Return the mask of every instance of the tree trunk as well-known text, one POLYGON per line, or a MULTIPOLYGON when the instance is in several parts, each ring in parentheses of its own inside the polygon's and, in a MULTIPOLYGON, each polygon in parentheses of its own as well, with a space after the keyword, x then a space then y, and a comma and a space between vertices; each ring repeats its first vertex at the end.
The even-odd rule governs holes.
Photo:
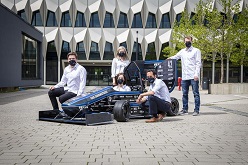
POLYGON ((227 56, 226 70, 226 83, 229 83, 229 59, 230 55, 227 56))
POLYGON ((213 53, 212 66, 212 84, 216 83, 215 82, 215 62, 216 52, 213 53))
POLYGON ((241 72, 240 83, 243 83, 243 65, 241 65, 241 72))
POLYGON ((223 52, 221 52, 221 72, 220 83, 222 84, 223 83, 224 71, 224 65, 223 52))
POLYGON ((201 91, 203 87, 202 88, 203 80, 203 72, 204 60, 202 60, 201 70, 200 73, 201 71, 200 76, 200 81, 201 91))

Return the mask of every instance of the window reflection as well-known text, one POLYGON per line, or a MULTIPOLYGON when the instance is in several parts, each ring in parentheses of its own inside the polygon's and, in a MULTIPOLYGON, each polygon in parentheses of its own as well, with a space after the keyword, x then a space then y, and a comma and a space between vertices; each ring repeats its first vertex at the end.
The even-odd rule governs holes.
POLYGON ((77 42, 76 52, 78 55, 78 59, 81 60, 86 60, 86 56, 85 52, 84 43, 83 42, 79 42, 78 44, 77 42))
POLYGON ((89 60, 100 60, 100 55, 99 48, 97 43, 92 41, 90 51, 89 60))
POLYGON ((156 21, 155 14, 151 13, 150 12, 147 19, 146 28, 156 28, 157 26, 156 25, 156 21))
POLYGON ((90 23, 90 27, 100 27, 99 17, 97 12, 93 13, 91 15, 90 23))
POLYGON ((128 28, 128 23, 127 14, 126 14, 122 12, 121 11, 119 18, 118 26, 116 27, 121 28, 128 28))
POLYGON ((86 22, 85 21, 84 14, 78 11, 77 14, 76 18, 75 27, 86 27, 86 22))
POLYGON ((61 26, 62 27, 71 27, 71 21, 69 13, 69 11, 62 13, 61 26))
POLYGON ((169 13, 166 13, 162 15, 162 17, 161 21, 160 28, 171 28, 170 21, 169 13))
POLYGON ((47 18, 46 26, 50 27, 54 27, 57 26, 57 21, 56 20, 55 13, 51 11, 48 11, 47 18))
POLYGON ((17 12, 17 13, 20 17, 26 21, 27 21, 25 10, 24 9, 17 12))
POLYGON ((30 38, 24 35, 23 36, 23 42, 22 59, 22 78, 25 79, 35 79, 40 78, 39 69, 39 52, 38 43, 37 41, 30 38))
POLYGON ((132 24, 132 28, 142 28, 142 24, 141 15, 142 14, 138 13, 136 15, 135 13, 132 24))
POLYGON ((151 43, 149 43, 147 49, 146 53, 146 57, 145 60, 154 60, 158 59, 156 58, 155 43, 153 42, 151 43))
POLYGON ((131 60, 132 61, 139 60, 143 60, 141 49, 141 46, 139 42, 138 44, 138 59, 136 59, 136 54, 137 46, 137 42, 134 42, 132 55, 131 60))
POLYGON ((114 57, 114 55, 112 43, 106 42, 105 47, 104 53, 103 60, 112 60, 114 57))
POLYGON ((113 15, 111 13, 107 12, 106 12, 105 16, 104 25, 103 27, 105 28, 109 28, 114 27, 113 15))
POLYGON ((38 9, 37 11, 35 11, 33 12, 32 21, 32 25, 35 26, 43 26, 43 25, 40 12, 38 9))

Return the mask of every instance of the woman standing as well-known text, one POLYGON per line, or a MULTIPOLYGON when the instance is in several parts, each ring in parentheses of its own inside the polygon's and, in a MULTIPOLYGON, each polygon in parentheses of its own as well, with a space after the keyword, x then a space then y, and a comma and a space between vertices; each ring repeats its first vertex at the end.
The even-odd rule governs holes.
POLYGON ((126 48, 122 46, 121 46, 117 49, 117 53, 115 57, 112 62, 111 72, 111 76, 113 80, 113 84, 114 86, 117 85, 116 78, 115 78, 119 73, 123 73, 124 71, 124 69, 130 62, 128 58, 126 48))

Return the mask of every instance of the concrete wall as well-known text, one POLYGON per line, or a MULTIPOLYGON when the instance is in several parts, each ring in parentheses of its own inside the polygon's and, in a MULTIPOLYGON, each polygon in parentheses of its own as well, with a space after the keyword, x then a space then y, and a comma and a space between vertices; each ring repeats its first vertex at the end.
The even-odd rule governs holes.
POLYGON ((248 94, 248 83, 225 83, 221 84, 210 84, 210 93, 213 94, 248 94))
POLYGON ((13 12, 1 4, 0 5, 0 58, 1 56, 0 65, 0 88, 10 87, 29 86, 39 86, 43 84, 43 68, 42 47, 41 49, 42 43, 42 33, 29 24, 23 20, 13 12), (40 63, 40 71, 39 75, 40 79, 34 80, 22 80, 22 40, 23 32, 27 36, 36 40, 40 42, 39 44, 40 48, 40 55, 39 59, 40 63))

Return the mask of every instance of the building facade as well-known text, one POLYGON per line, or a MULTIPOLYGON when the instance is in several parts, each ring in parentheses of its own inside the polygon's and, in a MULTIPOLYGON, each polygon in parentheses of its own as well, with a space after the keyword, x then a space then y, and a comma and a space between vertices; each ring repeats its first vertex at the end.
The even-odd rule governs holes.
MULTIPOLYGON (((136 45, 138 45, 138 60, 147 60, 164 59, 161 51, 164 47, 169 46, 172 35, 172 31, 173 23, 180 20, 182 11, 186 8, 189 14, 193 14, 199 0, 0 0, 1 3, 16 13, 43 33, 43 46, 44 70, 44 84, 53 84, 59 81, 63 72, 63 68, 67 65, 66 54, 70 51, 76 51, 79 56, 79 61, 86 69, 88 73, 87 81, 87 85, 107 85, 109 81, 111 62, 115 55, 117 48, 121 45, 126 47, 128 51, 128 55, 131 60, 136 60, 136 45)), ((222 7, 217 0, 212 0, 213 6, 221 11, 222 7)), ((248 5, 248 0, 235 1, 242 6, 248 5)))
POLYGON ((1 58, 0 63, 0 91, 5 90, 5 88, 10 88, 12 89, 16 87, 39 86, 43 84, 43 67, 42 44, 43 34, 38 30, 22 19, 18 16, 12 11, 8 8, 1 4, 0 5, 0 23, 1 21, 0 30, 0 54, 1 58))

